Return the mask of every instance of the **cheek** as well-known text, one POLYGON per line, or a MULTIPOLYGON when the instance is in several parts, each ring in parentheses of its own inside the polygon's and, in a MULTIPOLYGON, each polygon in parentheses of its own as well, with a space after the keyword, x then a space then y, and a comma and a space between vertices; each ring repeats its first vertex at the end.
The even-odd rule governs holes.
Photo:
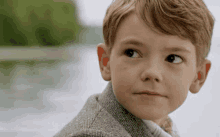
POLYGON ((182 105, 185 100, 187 97, 190 83, 189 80, 185 79, 188 77, 184 75, 173 75, 169 80, 167 79, 165 84, 168 92, 169 92, 169 99, 170 97, 169 105, 172 106, 172 110, 176 109, 177 108, 182 105))
POLYGON ((184 85, 186 90, 188 91, 191 85, 194 81, 195 74, 193 73, 189 73, 185 75, 184 74, 183 85, 184 85))
POLYGON ((171 74, 171 79, 175 79, 171 82, 176 83, 173 85, 177 85, 175 87, 183 92, 184 91, 188 91, 190 87, 190 86, 192 83, 195 75, 194 74, 193 68, 184 68, 178 71, 171 71, 173 72, 169 74, 171 74))
POLYGON ((113 58, 113 60, 111 60, 111 64, 110 66, 112 78, 112 80, 119 82, 123 82, 120 80, 126 79, 126 75, 128 70, 128 67, 121 61, 119 60, 121 59, 113 58))
POLYGON ((183 104, 186 99, 188 94, 188 90, 182 86, 179 86, 179 87, 175 89, 176 88, 174 88, 170 90, 172 94, 172 95, 169 96, 169 101, 170 111, 172 112, 178 108, 183 104))
POLYGON ((120 83, 120 85, 124 85, 125 86, 124 88, 126 89, 126 86, 128 88, 132 87, 137 80, 138 78, 138 72, 137 67, 134 66, 126 63, 127 62, 124 62, 119 59, 115 62, 114 63, 114 67, 110 69, 112 69, 112 80, 116 83, 114 84, 120 83))
POLYGON ((112 66, 115 66, 113 68, 115 72, 116 73, 118 74, 116 75, 126 74, 124 73, 129 74, 129 72, 132 68, 132 66, 125 62, 122 57, 117 57, 119 58, 114 58, 112 61, 112 66))

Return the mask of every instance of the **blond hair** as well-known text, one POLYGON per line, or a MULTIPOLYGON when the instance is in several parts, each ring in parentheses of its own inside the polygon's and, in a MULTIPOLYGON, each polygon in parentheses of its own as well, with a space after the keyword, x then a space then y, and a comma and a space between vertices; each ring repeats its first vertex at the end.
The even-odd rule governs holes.
POLYGON ((214 18, 203 1, 201 0, 114 0, 108 8, 104 19, 103 26, 103 32, 105 44, 107 45, 111 54, 111 50, 114 44, 116 33, 118 27, 120 22, 130 13, 134 11, 145 23, 148 26, 154 31, 169 35, 175 35, 185 39, 189 39, 196 48, 197 62, 197 66, 201 64, 205 59, 207 57, 210 50, 212 36, 213 32, 214 22, 214 18))

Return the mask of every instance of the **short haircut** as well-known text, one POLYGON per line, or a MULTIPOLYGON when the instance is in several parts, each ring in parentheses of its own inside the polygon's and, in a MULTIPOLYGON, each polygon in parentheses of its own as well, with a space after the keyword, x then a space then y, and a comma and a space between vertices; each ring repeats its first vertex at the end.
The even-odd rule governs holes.
POLYGON ((146 25, 150 27, 153 31, 163 33, 163 34, 179 36, 181 38, 190 40, 192 44, 196 47, 197 66, 201 65, 207 56, 210 50, 214 24, 214 18, 203 1, 204 0, 114 0, 108 8, 103 22, 103 30, 104 40, 111 54, 112 47, 113 47, 117 29, 121 21, 128 15, 132 12, 134 12, 144 21, 146 25))

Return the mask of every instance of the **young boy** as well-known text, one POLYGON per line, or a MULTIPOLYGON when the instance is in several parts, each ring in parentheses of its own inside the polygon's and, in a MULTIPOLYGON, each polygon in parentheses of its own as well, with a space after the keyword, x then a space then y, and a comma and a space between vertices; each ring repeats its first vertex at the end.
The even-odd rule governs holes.
POLYGON ((102 93, 91 96, 77 116, 58 133, 55 137, 74 136, 78 136, 131 137, 154 137, 162 137, 179 136, 173 129, 172 122, 168 115, 182 105, 186 98, 189 90, 193 93, 198 93, 205 81, 212 63, 206 58, 209 53, 214 23, 214 19, 202 0, 115 0, 109 7, 105 16, 103 29, 105 44, 98 44, 97 49, 100 69, 103 79, 110 82, 102 93))

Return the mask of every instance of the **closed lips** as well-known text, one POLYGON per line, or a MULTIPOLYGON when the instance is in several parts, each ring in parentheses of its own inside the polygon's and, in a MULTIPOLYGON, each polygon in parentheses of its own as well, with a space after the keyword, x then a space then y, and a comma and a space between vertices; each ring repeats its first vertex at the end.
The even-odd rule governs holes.
POLYGON ((154 95, 163 96, 155 92, 145 91, 141 91, 143 92, 134 93, 137 94, 141 94, 154 95))
POLYGON ((149 94, 154 95, 152 94, 156 95, 160 95, 158 93, 154 92, 147 91, 143 91, 136 94, 149 94))

